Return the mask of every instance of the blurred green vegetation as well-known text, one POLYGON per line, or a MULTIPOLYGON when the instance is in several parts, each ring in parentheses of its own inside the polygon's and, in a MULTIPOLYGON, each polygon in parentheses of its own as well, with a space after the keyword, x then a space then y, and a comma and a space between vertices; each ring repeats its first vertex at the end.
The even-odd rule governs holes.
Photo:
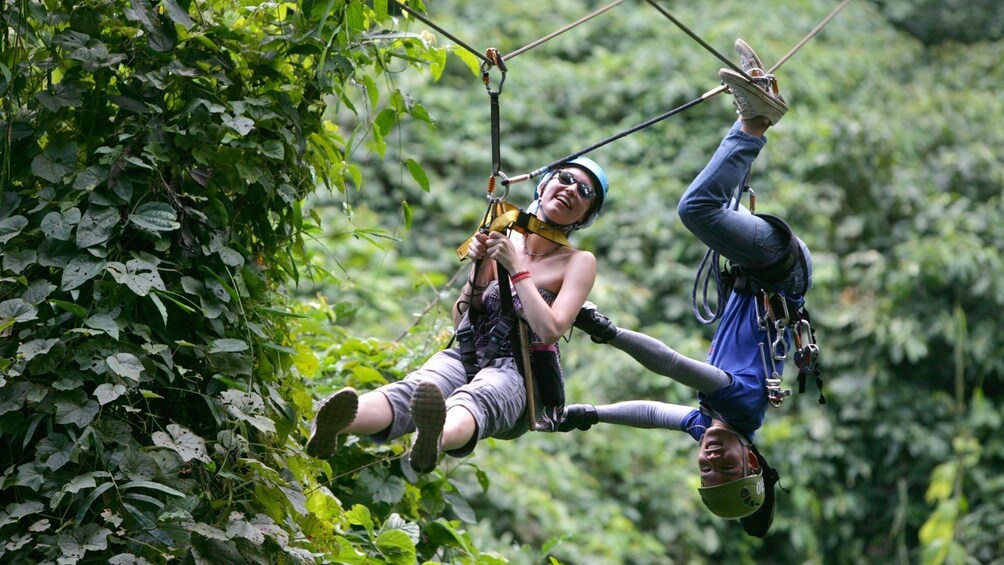
MULTIPOLYGON (((487 441, 472 458, 444 463, 441 473, 465 496, 446 512, 477 523, 467 525, 476 546, 519 563, 756 563, 1001 563, 1004 555, 1004 440, 1000 438, 1004 332, 998 322, 1004 299, 1001 264, 1004 113, 999 7, 973 3, 962 22, 919 18, 930 2, 854 2, 776 72, 792 111, 768 135, 771 141, 753 169, 759 210, 785 217, 813 250, 816 282, 808 303, 819 336, 828 405, 817 405, 813 387, 770 412, 758 442, 783 475, 776 521, 766 540, 745 537, 738 524, 715 520, 699 503, 690 437, 663 431, 595 427, 587 433, 526 436, 514 442, 487 441)), ((404 122, 387 135, 383 160, 362 141, 354 157, 362 166, 364 183, 310 202, 323 221, 309 259, 318 274, 295 289, 305 306, 328 321, 304 333, 326 350, 314 377, 318 395, 347 384, 365 389, 402 376, 450 339, 448 312, 457 290, 455 247, 478 225, 491 166, 489 101, 479 77, 457 56, 434 85, 415 75, 386 76, 430 110, 435 128, 404 122), (408 174, 407 159, 419 161, 431 182, 427 191, 408 174)), ((629 2, 509 61, 501 102, 502 170, 511 176, 526 172, 692 100, 714 87, 720 62, 644 2, 629 2)), ((689 303, 694 272, 704 250, 675 218, 675 202, 702 167, 735 116, 729 97, 720 96, 591 153, 611 173, 611 197, 599 221, 573 241, 598 255, 601 273, 591 298, 619 324, 650 333, 691 357, 704 358, 712 330, 695 321, 689 303)), ((835 2, 804 0, 753 3, 730 1, 669 5, 673 15, 730 59, 734 38, 744 37, 769 65, 779 59, 833 9, 835 2)), ((480 50, 493 46, 505 55, 580 17, 601 4, 558 0, 538 3, 429 2, 429 17, 480 50)), ((603 402, 639 398, 692 403, 693 391, 645 372, 625 357, 573 333, 562 349, 570 402, 603 402)), ((509 198, 521 206, 529 203, 532 185, 514 184, 509 198)), ((411 32, 432 31, 419 21, 401 21, 411 32)), ((376 448, 349 440, 358 450, 402 449, 400 445, 376 448)))

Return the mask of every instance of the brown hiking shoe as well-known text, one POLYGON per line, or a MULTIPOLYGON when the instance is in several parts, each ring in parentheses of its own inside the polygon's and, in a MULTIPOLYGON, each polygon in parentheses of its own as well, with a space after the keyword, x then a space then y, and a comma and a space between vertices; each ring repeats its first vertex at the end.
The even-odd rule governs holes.
POLYGON ((334 393, 324 400, 318 410, 311 427, 311 433, 305 448, 308 455, 317 458, 325 459, 330 457, 334 454, 337 443, 337 435, 354 421, 358 408, 358 394, 353 388, 344 388, 334 393))
POLYGON ((445 423, 446 412, 445 401, 439 388, 431 382, 421 382, 417 386, 411 400, 410 411, 417 430, 416 437, 409 458, 411 467, 418 473, 427 473, 433 471, 437 466, 440 453, 442 431, 445 423))

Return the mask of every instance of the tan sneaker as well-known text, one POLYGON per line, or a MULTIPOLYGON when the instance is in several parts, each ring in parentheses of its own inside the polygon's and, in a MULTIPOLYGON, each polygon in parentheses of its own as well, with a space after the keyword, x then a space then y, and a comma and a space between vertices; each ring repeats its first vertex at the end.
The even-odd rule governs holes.
POLYGON ((760 59, 748 44, 742 39, 735 40, 735 48, 740 57, 740 66, 744 72, 752 77, 761 77, 766 75, 765 67, 760 59))
POLYGON ((305 448, 308 455, 316 458, 327 459, 334 454, 337 443, 337 435, 354 421, 358 410, 358 394, 353 388, 344 388, 334 393, 324 400, 318 410, 311 427, 311 433, 305 448))
POLYGON ((767 118, 771 124, 777 124, 781 118, 788 110, 788 105, 777 90, 777 83, 772 75, 754 78, 755 83, 748 80, 740 74, 730 69, 722 69, 718 72, 723 83, 733 95, 741 119, 746 120, 762 116, 767 118))
POLYGON ((751 76, 762 76, 766 74, 765 67, 760 59, 749 45, 750 44, 740 39, 736 39, 736 52, 739 53, 739 65, 745 73, 751 76))
POLYGON ((416 437, 409 458, 412 469, 418 473, 427 473, 433 471, 437 466, 440 453, 442 431, 444 426, 446 413, 445 401, 439 388, 431 382, 421 382, 417 386, 411 400, 410 411, 417 430, 416 437))

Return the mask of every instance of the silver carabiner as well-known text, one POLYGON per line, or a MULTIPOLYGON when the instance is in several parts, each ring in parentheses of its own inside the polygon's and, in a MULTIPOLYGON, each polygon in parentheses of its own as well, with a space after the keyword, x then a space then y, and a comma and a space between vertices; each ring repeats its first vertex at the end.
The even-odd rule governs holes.
POLYGON ((502 180, 503 190, 501 197, 498 198, 501 200, 507 200, 508 195, 510 190, 510 184, 507 182, 508 178, 505 173, 500 170, 494 175, 502 180))
POLYGON ((768 320, 768 314, 766 310, 761 311, 760 297, 758 295, 754 300, 757 328, 762 331, 767 331, 769 327, 768 320))
POLYGON ((787 357, 788 349, 788 343, 785 339, 785 323, 781 320, 777 320, 775 323, 776 337, 771 345, 771 351, 775 360, 783 360, 787 357))

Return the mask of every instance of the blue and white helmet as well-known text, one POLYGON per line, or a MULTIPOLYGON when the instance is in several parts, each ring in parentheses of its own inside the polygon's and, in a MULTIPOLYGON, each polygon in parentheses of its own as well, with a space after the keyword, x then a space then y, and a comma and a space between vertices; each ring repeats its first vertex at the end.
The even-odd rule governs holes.
MULTIPOLYGON (((597 201, 593 203, 585 218, 581 221, 568 227, 570 231, 587 227, 591 225, 599 214, 602 208, 609 189, 609 182, 605 170, 597 163, 589 158, 581 156, 563 163, 561 165, 573 166, 586 172, 590 177, 597 191, 597 201)), ((528 209, 530 213, 535 212, 539 206, 541 192, 543 188, 560 167, 560 165, 542 176, 536 187, 533 195, 534 201, 528 209)))

